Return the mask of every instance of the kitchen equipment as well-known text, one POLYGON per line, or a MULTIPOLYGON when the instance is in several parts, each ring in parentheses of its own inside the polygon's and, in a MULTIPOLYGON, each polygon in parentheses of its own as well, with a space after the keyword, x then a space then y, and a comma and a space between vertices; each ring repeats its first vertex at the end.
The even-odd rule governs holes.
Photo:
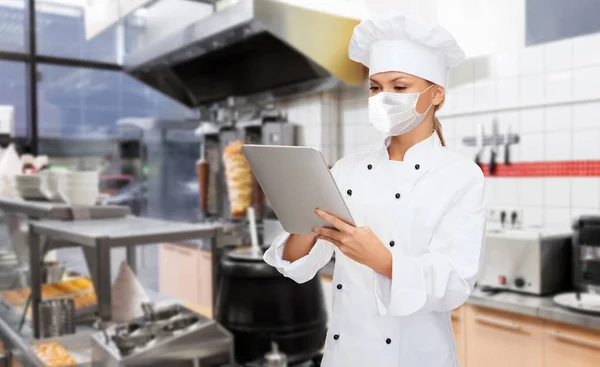
MULTIPOLYGON (((510 145, 508 137, 505 141, 504 148, 504 154, 505 152, 504 161, 505 165, 511 165, 510 150, 510 145)), ((511 125, 508 125, 507 137, 511 135, 511 125)))
POLYGON ((497 168, 497 162, 498 146, 500 145, 497 139, 500 135, 498 131, 498 122, 494 119, 492 126, 492 136, 493 142, 491 146, 491 154, 490 158, 489 171, 490 175, 495 175, 497 168))
POLYGON ((287 367, 287 358, 285 354, 279 351, 277 343, 272 343, 271 351, 266 354, 264 358, 264 367, 287 367))
POLYGON ((41 190, 48 199, 52 201, 58 202, 62 202, 63 200, 60 195, 60 191, 62 187, 64 187, 68 170, 65 168, 57 168, 55 169, 47 169, 40 172, 39 175, 41 179, 41 190))
POLYGON ((318 356, 324 344, 327 326, 327 315, 322 287, 318 276, 303 284, 298 284, 282 275, 274 268, 265 263, 261 254, 257 254, 248 247, 233 250, 224 255, 221 264, 221 276, 215 310, 216 320, 234 334, 236 361, 241 364, 262 360, 266 352, 272 349, 272 342, 277 343, 280 349, 286 353, 289 364, 301 363, 318 356))
POLYGON ((127 322, 106 327, 92 335, 92 358, 96 367, 147 366, 191 367, 198 365, 212 367, 227 365, 233 365, 233 339, 230 333, 216 322, 177 304, 154 307, 145 306, 146 311, 152 308, 151 317, 141 317, 133 319, 127 322))
POLYGON ((475 158, 475 162, 478 166, 482 167, 481 158, 482 153, 483 155, 484 149, 484 139, 485 137, 484 128, 483 124, 480 124, 476 127, 478 127, 478 133, 476 137, 476 148, 477 152, 475 158))
POLYGON ((557 304, 563 307, 570 309, 574 311, 590 313, 596 314, 600 315, 600 294, 587 293, 573 292, 559 294, 553 297, 553 301, 557 304))
POLYGON ((567 230, 563 232, 550 229, 519 229, 489 230, 486 234, 486 246, 482 268, 478 281, 478 286, 514 291, 539 295, 556 292, 566 289, 569 283, 571 235, 567 230))
POLYGON ((223 157, 229 202, 231 208, 230 212, 231 218, 241 217, 246 214, 246 210, 250 207, 252 200, 252 182, 253 176, 249 165, 242 151, 243 142, 238 140, 231 143, 224 148, 223 157))
POLYGON ((69 298, 42 300, 39 307, 41 331, 41 337, 45 338, 70 334, 75 334, 75 309, 73 300, 69 298))
POLYGON ((41 189, 41 179, 39 175, 33 174, 23 174, 15 176, 15 182, 17 190, 22 198, 28 200, 46 200, 46 196, 44 194, 41 189))
POLYGON ((250 207, 247 211, 247 217, 249 225, 249 229, 251 241, 251 249, 255 254, 262 255, 262 252, 260 252, 260 248, 258 242, 258 237, 256 219, 255 212, 254 208, 250 207))
POLYGON ((576 290, 600 295, 600 216, 582 216, 573 223, 573 282, 576 290))
POLYGON ((76 172, 70 172, 66 174, 64 186, 59 188, 59 192, 62 199, 66 202, 72 205, 89 206, 95 205, 100 194, 99 187, 99 171, 78 171, 76 172))
POLYGON ((47 284, 60 282, 62 280, 65 270, 65 264, 61 262, 55 261, 47 261, 42 264, 41 272, 43 283, 47 284))
MULTIPOLYGON (((124 70, 134 77, 182 103, 192 107, 200 106, 232 96, 246 96, 273 90, 272 95, 277 96, 339 85, 339 80, 352 85, 362 85, 366 75, 363 66, 353 62, 347 56, 348 41, 359 20, 340 16, 333 13, 314 10, 288 2, 268 0, 240 0, 235 4, 217 12, 199 15, 197 21, 170 34, 148 39, 143 45, 128 52, 124 58, 124 70)), ((174 15, 185 10, 173 7, 174 15)))

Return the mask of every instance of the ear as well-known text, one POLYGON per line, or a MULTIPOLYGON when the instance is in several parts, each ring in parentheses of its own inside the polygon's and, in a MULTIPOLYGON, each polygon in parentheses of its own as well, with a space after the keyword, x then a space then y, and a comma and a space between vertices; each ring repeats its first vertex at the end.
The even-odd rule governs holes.
POLYGON ((434 92, 432 100, 432 104, 435 106, 440 105, 443 101, 445 97, 445 92, 444 88, 438 85, 436 85, 432 88, 434 92))

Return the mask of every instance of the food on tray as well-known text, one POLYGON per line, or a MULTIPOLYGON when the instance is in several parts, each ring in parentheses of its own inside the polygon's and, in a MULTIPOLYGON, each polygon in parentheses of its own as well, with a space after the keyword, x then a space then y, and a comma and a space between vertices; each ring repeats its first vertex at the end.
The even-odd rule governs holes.
POLYGON ((65 293, 74 293, 93 288, 93 283, 89 278, 85 277, 82 277, 54 284, 57 289, 59 289, 65 293))
POLYGON ((77 362, 66 349, 66 348, 58 343, 54 342, 45 343, 32 346, 33 351, 37 355, 40 360, 50 367, 54 367, 73 366, 77 364, 77 362))
POLYGON ((231 215, 234 217, 244 216, 248 207, 251 205, 252 195, 252 173, 249 165, 242 152, 241 148, 244 143, 240 141, 234 141, 227 146, 224 150, 223 156, 225 168, 225 173, 227 184, 229 201, 231 208, 231 215))
POLYGON ((29 288, 23 288, 25 289, 20 289, 12 290, 4 292, 1 294, 4 299, 11 304, 16 305, 23 304, 26 302, 27 298, 29 295, 29 288))
MULTIPOLYGON (((70 296, 71 294, 88 291, 88 293, 93 292, 93 284, 90 278, 84 277, 80 277, 74 279, 53 284, 46 284, 42 286, 42 298, 49 298, 70 296)), ((30 293, 30 288, 25 288, 6 291, 0 294, 6 301, 13 305, 23 305, 25 304, 30 293)), ((87 305, 92 300, 91 296, 85 296, 86 300, 81 302, 87 305)), ((92 299, 95 300, 95 293, 92 299)))
POLYGON ((96 294, 93 290, 91 292, 79 294, 73 296, 74 304, 76 309, 88 307, 93 306, 97 304, 97 299, 96 294))

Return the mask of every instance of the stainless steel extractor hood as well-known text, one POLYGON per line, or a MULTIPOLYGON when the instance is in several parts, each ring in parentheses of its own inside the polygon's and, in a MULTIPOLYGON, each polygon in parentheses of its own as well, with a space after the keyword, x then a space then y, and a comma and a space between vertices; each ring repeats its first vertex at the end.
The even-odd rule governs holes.
POLYGON ((124 60, 124 68, 131 75, 188 106, 197 107, 233 96, 249 96, 268 91, 278 95, 305 88, 313 87, 333 79, 352 85, 363 83, 366 73, 362 66, 347 59, 347 48, 354 28, 358 20, 304 8, 275 0, 242 0, 237 3, 196 22, 176 33, 155 41, 147 42, 145 46, 127 55, 124 60))

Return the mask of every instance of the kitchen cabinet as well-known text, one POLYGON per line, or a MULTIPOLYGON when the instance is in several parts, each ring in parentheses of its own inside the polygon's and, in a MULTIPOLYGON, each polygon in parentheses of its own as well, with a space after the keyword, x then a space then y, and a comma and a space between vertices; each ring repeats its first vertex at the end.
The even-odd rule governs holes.
POLYGON ((544 336, 544 353, 545 367, 563 367, 567 366, 580 367, 596 367, 600 366, 600 333, 585 329, 551 322, 546 322, 544 336))
POLYGON ((169 243, 160 245, 159 258, 159 289, 161 293, 180 300, 187 301, 202 307, 212 307, 212 270, 211 255, 210 251, 203 250, 183 245, 169 243))
POLYGON ((522 316, 505 312, 468 305, 467 310, 467 328, 466 367, 543 367, 544 357, 544 322, 536 318, 522 316))
POLYGON ((465 367, 466 365, 466 323, 466 306, 463 306, 452 311, 451 315, 452 321, 452 328, 453 328, 456 347, 458 360, 461 367, 465 367))

